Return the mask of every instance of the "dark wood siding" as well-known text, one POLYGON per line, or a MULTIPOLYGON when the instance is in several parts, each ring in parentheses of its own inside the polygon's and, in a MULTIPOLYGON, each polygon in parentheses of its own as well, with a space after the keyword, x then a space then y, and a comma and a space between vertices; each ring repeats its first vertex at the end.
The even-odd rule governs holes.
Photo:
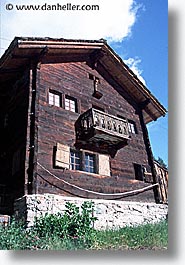
MULTIPOLYGON (((134 106, 127 97, 111 78, 111 77, 100 68, 98 72, 89 67, 85 62, 76 62, 74 63, 48 64, 42 64, 40 70, 40 78, 37 89, 38 97, 38 148, 37 161, 54 175, 58 177, 58 179, 39 167, 37 167, 38 173, 35 182, 35 190, 39 193, 43 193, 47 192, 59 194, 71 194, 84 197, 100 197, 91 195, 86 192, 82 192, 63 183, 60 178, 72 184, 82 187, 82 188, 104 193, 117 193, 142 188, 148 185, 146 182, 135 180, 134 163, 144 165, 150 173, 144 139, 139 117, 134 106), (80 114, 91 108, 93 106, 97 106, 102 108, 109 114, 126 118, 135 122, 137 129, 137 134, 132 134, 127 146, 125 146, 118 151, 114 157, 110 157, 111 172, 111 176, 101 176, 97 174, 89 174, 84 172, 58 169, 53 168, 53 150, 57 142, 65 144, 71 147, 75 145, 76 138, 74 125, 80 114), (59 92, 62 95, 67 95, 76 98, 78 103, 78 114, 65 110, 63 106, 60 107, 49 105, 48 100, 48 95, 49 89, 59 92), (89 73, 99 78, 100 82, 98 88, 103 95, 100 99, 93 97, 94 87, 93 80, 89 78, 89 73)), ((123 198, 129 200, 154 201, 153 191, 151 190, 132 197, 123 198)))

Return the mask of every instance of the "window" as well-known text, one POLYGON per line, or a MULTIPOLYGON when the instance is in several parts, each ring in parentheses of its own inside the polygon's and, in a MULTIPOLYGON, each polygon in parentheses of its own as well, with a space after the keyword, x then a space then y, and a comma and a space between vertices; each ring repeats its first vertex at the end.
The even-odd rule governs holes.
POLYGON ((53 90, 49 90, 49 96, 48 101, 50 105, 53 105, 58 107, 62 107, 67 110, 77 113, 78 113, 77 99, 74 98, 67 95, 65 95, 53 90))
POLYGON ((61 101, 60 98, 60 94, 56 92, 50 90, 49 93, 49 104, 52 105, 59 107, 61 106, 60 101, 61 101))
POLYGON ((83 150, 70 149, 70 147, 59 143, 58 142, 55 148, 54 147, 55 153, 55 164, 54 162, 55 167, 59 168, 84 171, 84 172, 95 173, 102 175, 110 176, 110 167, 109 156, 107 155, 99 154, 95 153, 87 152, 83 150))
POLYGON ((89 73, 89 78, 90 80, 94 80, 95 76, 94 75, 89 73))
POLYGON ((144 173, 145 169, 142 165, 138 164, 134 164, 135 175, 135 179, 137 180, 144 181, 144 173))
POLYGON ((75 98, 65 95, 65 109, 67 110, 71 110, 69 111, 76 112, 77 114, 78 110, 77 105, 77 100, 75 98))
POLYGON ((81 159, 80 152, 71 150, 70 153, 70 169, 75 170, 80 170, 81 168, 81 159))
POLYGON ((79 170, 92 173, 96 173, 96 155, 91 153, 88 153, 83 151, 79 151, 71 149, 70 152, 70 167, 68 167, 72 170, 79 170))
POLYGON ((133 134, 137 134, 137 130, 136 125, 134 121, 128 120, 128 131, 133 134))
POLYGON ((96 173, 95 162, 95 156, 94 154, 86 153, 85 154, 85 171, 88 172, 92 173, 96 173))

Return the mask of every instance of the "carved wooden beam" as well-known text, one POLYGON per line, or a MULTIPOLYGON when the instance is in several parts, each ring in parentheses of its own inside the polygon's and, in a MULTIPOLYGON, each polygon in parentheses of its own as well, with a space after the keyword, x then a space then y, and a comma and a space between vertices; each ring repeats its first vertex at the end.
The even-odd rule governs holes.
POLYGON ((105 51, 101 50, 95 50, 95 51, 91 53, 89 57, 90 57, 90 62, 92 70, 93 69, 95 69, 97 65, 97 61, 105 55, 105 51))

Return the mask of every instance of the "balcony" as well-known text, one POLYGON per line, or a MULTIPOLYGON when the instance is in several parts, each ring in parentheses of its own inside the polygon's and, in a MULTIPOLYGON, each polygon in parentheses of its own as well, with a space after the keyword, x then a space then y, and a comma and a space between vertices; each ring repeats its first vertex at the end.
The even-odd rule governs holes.
POLYGON ((75 126, 76 128, 76 135, 77 143, 88 144, 86 143, 92 144, 96 144, 96 146, 108 148, 112 147, 116 147, 118 150, 123 144, 123 146, 127 144, 127 140, 129 139, 128 122, 127 120, 119 118, 115 116, 107 114, 102 111, 92 108, 91 108, 80 116, 76 122, 75 126))

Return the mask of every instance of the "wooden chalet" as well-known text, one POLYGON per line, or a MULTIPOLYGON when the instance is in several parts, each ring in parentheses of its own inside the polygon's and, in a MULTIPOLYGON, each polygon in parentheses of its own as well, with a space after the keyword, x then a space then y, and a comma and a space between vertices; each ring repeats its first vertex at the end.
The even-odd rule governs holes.
POLYGON ((1 131, 0 146, 0 213, 9 214, 13 213, 13 204, 16 199, 28 194, 42 194, 47 193, 85 198, 108 199, 148 202, 162 202, 159 186, 146 124, 166 115, 166 110, 129 68, 104 40, 76 40, 45 38, 28 38, 16 37, 0 59, 0 127, 1 131))

